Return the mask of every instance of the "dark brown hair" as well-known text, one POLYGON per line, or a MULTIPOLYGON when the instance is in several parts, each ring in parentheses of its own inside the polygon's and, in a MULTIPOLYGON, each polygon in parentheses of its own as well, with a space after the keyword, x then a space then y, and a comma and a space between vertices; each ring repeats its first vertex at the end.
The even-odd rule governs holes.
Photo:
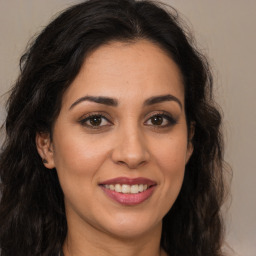
POLYGON ((7 105, 7 116, 5 124, 6 136, 0 157, 1 198, 0 207, 0 246, 2 256, 28 256, 57 255, 63 244, 67 231, 67 226, 64 208, 63 194, 55 170, 49 172, 44 166, 36 150, 35 137, 37 132, 50 132, 60 110, 62 95, 77 75, 86 56, 95 49, 111 41, 135 41, 139 39, 147 39, 161 47, 177 64, 182 74, 185 91, 185 108, 188 127, 195 123, 195 133, 193 138, 194 152, 186 167, 183 185, 177 200, 163 220, 163 227, 161 245, 171 256, 220 256, 223 236, 223 228, 220 211, 224 196, 223 167, 223 146, 220 128, 221 116, 215 105, 212 95, 212 78, 207 61, 196 49, 179 22, 177 12, 171 8, 167 12, 164 6, 148 1, 122 0, 90 0, 74 6, 65 11, 49 24, 35 40, 21 60, 21 73, 11 92, 7 105))

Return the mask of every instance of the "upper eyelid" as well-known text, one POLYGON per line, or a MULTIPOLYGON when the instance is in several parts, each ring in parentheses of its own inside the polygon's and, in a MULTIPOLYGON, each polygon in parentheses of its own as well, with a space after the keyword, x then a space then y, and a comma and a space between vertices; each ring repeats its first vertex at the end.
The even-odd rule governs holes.
POLYGON ((78 119, 81 121, 88 118, 96 116, 100 116, 111 122, 111 118, 112 119, 110 115, 104 112, 90 112, 90 113, 83 115, 78 119))
POLYGON ((175 119, 173 115, 173 114, 170 113, 166 111, 162 110, 158 111, 153 111, 153 114, 152 112, 146 115, 146 120, 147 120, 153 117, 154 116, 158 115, 167 116, 171 118, 175 119))

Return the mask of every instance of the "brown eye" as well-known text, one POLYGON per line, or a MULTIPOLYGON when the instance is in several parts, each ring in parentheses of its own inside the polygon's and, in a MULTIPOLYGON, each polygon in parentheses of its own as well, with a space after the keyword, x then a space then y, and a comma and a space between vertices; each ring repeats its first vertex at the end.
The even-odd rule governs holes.
POLYGON ((94 128, 96 129, 112 125, 112 123, 104 116, 100 114, 92 114, 94 115, 89 115, 89 116, 79 121, 81 125, 85 126, 89 128, 94 128))
POLYGON ((164 114, 159 113, 152 116, 145 122, 145 125, 150 126, 156 127, 158 128, 162 128, 169 127, 176 124, 177 122, 177 120, 173 118, 170 114, 162 113, 164 114))
POLYGON ((89 120, 91 125, 94 126, 99 126, 100 125, 102 121, 102 117, 100 116, 93 116, 92 118, 91 116, 89 120))
POLYGON ((163 121, 163 117, 159 115, 154 115, 156 116, 151 117, 151 123, 154 125, 162 125, 163 121))

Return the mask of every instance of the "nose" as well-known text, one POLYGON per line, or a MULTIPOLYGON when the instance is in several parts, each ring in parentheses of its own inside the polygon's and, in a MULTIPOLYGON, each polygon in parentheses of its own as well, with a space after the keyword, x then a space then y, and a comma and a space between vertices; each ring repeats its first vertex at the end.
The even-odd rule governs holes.
POLYGON ((112 159, 116 164, 123 165, 129 168, 130 169, 136 169, 144 165, 149 161, 150 157, 149 150, 148 150, 146 141, 143 135, 138 130, 140 129, 126 129, 126 131, 119 132, 119 133, 116 138, 116 142, 115 145, 116 145, 112 152, 112 159))

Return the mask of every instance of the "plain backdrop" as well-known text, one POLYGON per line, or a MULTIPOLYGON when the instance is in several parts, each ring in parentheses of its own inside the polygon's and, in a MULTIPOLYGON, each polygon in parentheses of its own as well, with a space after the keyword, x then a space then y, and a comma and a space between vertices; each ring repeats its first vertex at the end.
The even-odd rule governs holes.
MULTIPOLYGON (((181 17, 186 21, 196 38, 200 49, 207 54, 214 71, 215 87, 215 95, 224 112, 224 128, 226 147, 226 159, 233 169, 232 192, 232 198, 231 205, 225 215, 225 221, 227 225, 227 241, 237 254, 243 256, 256 256, 256 145, 256 64, 256 0, 250 0, 170 0, 163 1, 173 6, 181 13, 181 17)), ((5 116, 4 103, 7 97, 4 93, 8 90, 15 81, 19 70, 19 59, 25 48, 29 39, 41 30, 51 20, 54 15, 72 4, 81 1, 61 0, 0 0, 0 96, 0 123, 3 122, 5 116)))

